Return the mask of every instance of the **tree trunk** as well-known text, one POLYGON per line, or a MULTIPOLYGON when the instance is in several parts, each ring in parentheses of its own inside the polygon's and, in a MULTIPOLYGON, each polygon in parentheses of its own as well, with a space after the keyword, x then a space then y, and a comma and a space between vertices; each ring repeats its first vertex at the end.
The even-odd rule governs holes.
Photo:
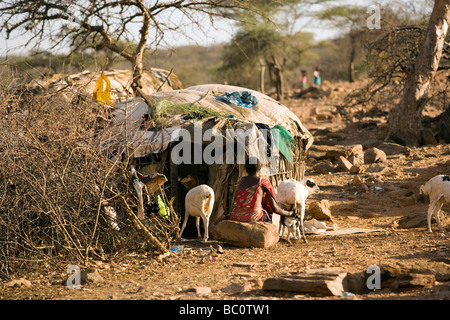
POLYGON ((261 61, 260 64, 261 68, 260 73, 260 92, 263 93, 264 93, 265 89, 264 85, 265 79, 265 73, 266 67, 264 63, 264 62, 261 61))
POLYGON ((141 81, 143 73, 143 56, 138 54, 133 58, 132 64, 133 78, 132 80, 131 87, 134 93, 137 94, 140 88, 141 90, 142 88, 142 83, 141 81))
POLYGON ((271 56, 272 61, 267 61, 267 66, 269 67, 269 71, 274 77, 273 82, 274 80, 274 84, 276 91, 277 99, 278 101, 282 101, 284 97, 284 84, 283 69, 281 65, 278 62, 276 58, 272 56, 272 58, 271 56))
POLYGON ((450 0, 435 0, 435 2, 424 41, 414 64, 408 74, 406 80, 402 98, 399 104, 391 110, 389 117, 389 137, 398 143, 404 144, 410 146, 419 146, 423 143, 422 134, 422 112, 429 98, 428 95, 430 84, 434 77, 439 64, 446 35, 450 21, 450 0))
POLYGON ((355 81, 354 74, 354 61, 350 61, 349 66, 349 82, 352 83, 355 81))
POLYGON ((355 45, 356 39, 356 37, 353 31, 350 31, 350 48, 349 67, 349 82, 352 83, 355 81, 354 74, 354 63, 356 51, 355 45))

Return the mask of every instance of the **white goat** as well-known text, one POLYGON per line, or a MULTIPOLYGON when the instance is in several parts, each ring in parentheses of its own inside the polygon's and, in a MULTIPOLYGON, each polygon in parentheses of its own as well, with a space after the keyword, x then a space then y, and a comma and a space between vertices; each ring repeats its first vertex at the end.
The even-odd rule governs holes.
POLYGON ((277 196, 276 194, 277 202, 283 207, 288 210, 300 210, 300 217, 296 218, 292 218, 283 216, 280 217, 280 225, 279 229, 280 235, 284 232, 284 228, 288 227, 288 234, 287 238, 288 242, 292 232, 297 240, 301 238, 300 229, 306 243, 306 237, 305 237, 303 224, 306 206, 306 200, 309 195, 320 191, 319 187, 315 183, 313 179, 308 178, 300 181, 292 179, 285 180, 280 183, 277 190, 277 196))
POLYGON ((186 195, 185 200, 185 215, 183 224, 180 233, 180 239, 182 235, 187 223, 189 216, 192 216, 196 218, 196 225, 198 233, 198 237, 201 238, 200 225, 200 218, 202 218, 204 226, 204 235, 203 240, 207 242, 209 235, 209 221, 213 208, 215 196, 212 188, 205 184, 199 185, 198 177, 189 174, 185 178, 180 181, 189 191, 186 195))
POLYGON ((432 233, 431 224, 431 218, 434 213, 439 227, 441 231, 444 231, 441 223, 439 214, 443 204, 450 204, 450 176, 446 175, 437 175, 420 187, 420 194, 424 194, 429 196, 430 202, 427 214, 428 231, 432 233))

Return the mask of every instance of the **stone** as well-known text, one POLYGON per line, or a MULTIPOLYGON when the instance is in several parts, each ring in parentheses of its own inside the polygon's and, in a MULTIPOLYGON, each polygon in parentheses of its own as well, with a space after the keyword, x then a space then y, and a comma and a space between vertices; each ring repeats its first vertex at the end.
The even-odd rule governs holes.
POLYGON ((350 169, 350 173, 355 174, 360 174, 365 172, 365 170, 364 166, 360 165, 352 165, 352 167, 350 169))
POLYGON ((318 163, 318 164, 314 166, 315 173, 316 172, 320 174, 334 173, 336 170, 336 168, 332 165, 331 161, 327 161, 329 160, 318 163))
POLYGON ((354 186, 360 186, 364 182, 362 178, 358 175, 355 175, 352 180, 351 185, 354 186))
POLYGON ((212 228, 211 233, 211 237, 216 240, 240 247, 245 247, 268 248, 278 243, 279 239, 278 227, 274 224, 265 222, 241 222, 229 220, 223 220, 212 228))
POLYGON ((196 295, 208 295, 212 292, 210 287, 200 286, 199 287, 195 287, 191 290, 189 291, 193 291, 196 295))
MULTIPOLYGON (((405 229, 427 227, 427 217, 426 212, 422 213, 407 215, 403 216, 398 222, 398 228, 403 229, 405 229)), ((434 217, 432 217, 432 223, 435 222, 434 217)))
POLYGON ((409 147, 400 145, 395 143, 384 142, 378 145, 377 144, 377 148, 385 152, 387 156, 398 154, 410 155, 412 150, 409 147))
MULTIPOLYGON (((394 291, 402 287, 412 287, 416 286, 427 287, 433 286, 438 277, 436 275, 436 267, 434 267, 432 263, 422 263, 420 262, 411 264, 405 263, 387 264, 383 264, 380 266, 381 278, 381 288, 389 288, 394 291)), ((447 272, 448 274, 448 267, 447 272)))
POLYGON ((352 165, 345 157, 341 156, 338 159, 337 164, 341 171, 345 172, 349 172, 352 166, 352 165))
POLYGON ((344 289, 344 280, 347 276, 347 272, 339 270, 329 270, 325 268, 321 269, 309 270, 305 272, 296 273, 292 273, 289 275, 266 279, 263 284, 262 290, 271 291, 284 291, 304 293, 311 293, 329 296, 342 296, 344 289))
POLYGON ((348 160, 354 165, 357 166, 362 166, 364 163, 364 152, 357 150, 355 150, 353 154, 350 156, 348 160))
POLYGON ((222 292, 231 294, 242 293, 251 290, 252 286, 250 283, 246 282, 244 283, 233 283, 226 287, 221 290, 222 292))
POLYGON ((5 284, 7 287, 26 287, 28 288, 32 286, 31 282, 28 280, 24 278, 22 278, 18 279, 9 281, 5 284))
POLYGON ((322 220, 328 220, 332 221, 332 216, 329 201, 325 199, 318 201, 311 201, 309 205, 309 209, 311 216, 313 219, 322 220))
POLYGON ((363 148, 361 144, 342 146, 344 145, 337 145, 331 146, 314 144, 308 151, 308 158, 312 157, 318 160, 331 159, 338 160, 339 157, 342 156, 348 159, 354 154, 358 154, 363 152, 363 148))
POLYGON ((437 141, 432 129, 428 128, 424 128, 422 131, 422 137, 424 146, 425 145, 431 145, 433 146, 437 145, 437 141))
POLYGON ((90 269, 82 271, 81 272, 81 284, 83 285, 89 283, 97 283, 103 281, 103 277, 100 275, 96 269, 90 269))
POLYGON ((360 186, 359 190, 361 193, 365 193, 369 191, 369 187, 364 183, 360 186))
POLYGON ((387 159, 386 153, 383 151, 377 148, 373 147, 374 148, 367 149, 364 153, 364 163, 368 164, 373 163, 385 162, 387 159))

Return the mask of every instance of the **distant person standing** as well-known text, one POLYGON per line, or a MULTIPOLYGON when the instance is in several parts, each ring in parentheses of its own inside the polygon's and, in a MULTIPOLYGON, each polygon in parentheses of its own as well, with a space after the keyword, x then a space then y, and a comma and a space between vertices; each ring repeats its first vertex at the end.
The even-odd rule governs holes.
POLYGON ((302 75, 302 79, 301 81, 302 85, 302 89, 305 89, 307 86, 307 79, 306 70, 301 70, 302 75))
POLYGON ((321 70, 316 66, 314 72, 314 84, 320 86, 321 84, 321 78, 320 74, 321 70))

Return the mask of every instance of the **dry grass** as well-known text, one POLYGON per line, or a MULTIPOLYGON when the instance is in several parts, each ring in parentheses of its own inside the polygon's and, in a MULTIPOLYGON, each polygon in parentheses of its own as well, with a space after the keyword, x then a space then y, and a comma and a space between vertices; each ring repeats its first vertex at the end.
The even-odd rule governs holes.
POLYGON ((69 89, 57 94, 46 93, 38 95, 22 90, 12 90, 5 81, 0 84, 0 278, 10 278, 12 273, 24 268, 35 268, 43 264, 82 263, 93 257, 103 259, 131 250, 165 251, 177 230, 178 222, 176 215, 168 221, 156 216, 150 217, 145 226, 134 217, 137 200, 129 179, 128 158, 113 161, 99 153, 99 137, 109 116, 106 108, 89 97, 80 97, 69 89), (111 227, 111 217, 105 213, 104 206, 115 207, 120 232, 111 227))

